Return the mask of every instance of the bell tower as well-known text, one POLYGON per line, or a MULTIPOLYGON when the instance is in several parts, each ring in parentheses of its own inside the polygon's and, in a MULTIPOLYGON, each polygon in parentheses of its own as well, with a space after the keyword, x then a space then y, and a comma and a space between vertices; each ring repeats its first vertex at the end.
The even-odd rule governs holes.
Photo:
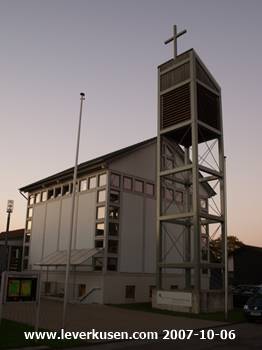
POLYGON ((187 30, 177 33, 177 26, 173 26, 173 36, 164 43, 173 43, 173 58, 158 67, 158 116, 157 157, 157 282, 156 303, 161 304, 163 308, 197 313, 212 309, 211 296, 220 295, 221 301, 226 296, 225 289, 227 285, 225 276, 226 256, 226 225, 225 178, 223 129, 220 86, 193 48, 177 55, 177 39, 184 34, 187 30), (170 291, 170 284, 171 276, 178 276, 173 279, 178 290, 170 291))

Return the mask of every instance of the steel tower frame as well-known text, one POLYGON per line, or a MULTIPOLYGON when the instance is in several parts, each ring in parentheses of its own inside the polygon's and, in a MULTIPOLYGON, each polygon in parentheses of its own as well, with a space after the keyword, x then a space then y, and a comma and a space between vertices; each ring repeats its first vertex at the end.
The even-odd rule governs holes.
POLYGON ((227 249, 225 171, 225 165, 223 131, 221 93, 221 88, 193 49, 187 51, 177 56, 177 38, 186 32, 177 33, 177 29, 175 25, 173 36, 164 43, 174 42, 174 58, 164 63, 158 67, 158 118, 157 151, 157 251, 156 282, 157 290, 164 290, 163 278, 168 270, 179 269, 183 271, 185 289, 192 292, 194 302, 192 312, 199 313, 201 308, 202 275, 207 274, 209 282, 215 271, 219 271, 224 281, 218 289, 225 291, 225 307, 227 311, 227 249), (165 209, 168 207, 179 208, 174 198, 170 200, 170 205, 166 206, 165 191, 165 185, 166 181, 173 183, 174 192, 177 185, 182 188, 184 204, 182 209, 171 212, 165 209), (171 163, 167 167, 162 161, 168 157, 167 148, 162 146, 171 142, 184 158, 184 164, 171 163), (208 198, 205 210, 201 207, 200 189, 204 186, 214 193, 208 198), (166 259, 173 247, 180 256, 180 260, 171 262, 166 259), (212 250, 212 243, 214 239, 221 244, 218 256, 212 250), (172 247, 167 248, 164 243, 165 237, 168 237, 172 247), (175 227, 180 227, 180 233, 174 236, 174 232, 179 232, 175 227), (182 248, 177 243, 182 236, 182 248), (204 249, 203 244, 204 240, 206 245, 204 249), (175 228, 170 230, 171 226, 175 228))

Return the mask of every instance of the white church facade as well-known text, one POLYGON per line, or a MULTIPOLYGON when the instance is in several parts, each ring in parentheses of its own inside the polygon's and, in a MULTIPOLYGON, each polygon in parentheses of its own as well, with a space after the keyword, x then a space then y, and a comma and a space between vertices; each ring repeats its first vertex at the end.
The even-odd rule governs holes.
MULTIPOLYGON (((77 302, 111 304, 149 301, 155 284, 156 255, 156 137, 78 165, 78 176, 74 232, 73 236, 70 281, 70 300, 77 302)), ((72 196, 73 167, 21 188, 20 192, 27 193, 28 201, 23 253, 23 269, 37 269, 42 271, 42 293, 50 297, 62 297, 64 292, 65 267, 69 233, 72 196)), ((182 188, 176 188, 171 182, 160 189, 167 206, 176 206, 177 210, 182 210, 185 203, 185 197, 182 188)), ((184 246, 183 237, 180 233, 181 228, 177 225, 172 239, 166 241, 165 251, 168 251, 172 262, 181 259, 177 247, 182 251, 184 246)), ((184 289, 184 278, 182 270, 168 270, 164 279, 164 286, 166 290, 184 289)), ((162 145, 168 148, 167 159, 161 160, 172 167, 183 163, 183 151, 172 142, 162 145)), ((201 210, 208 210, 207 200, 213 194, 208 185, 202 185, 200 190, 201 198, 201 210)), ((203 285, 208 276, 203 275, 203 285)))

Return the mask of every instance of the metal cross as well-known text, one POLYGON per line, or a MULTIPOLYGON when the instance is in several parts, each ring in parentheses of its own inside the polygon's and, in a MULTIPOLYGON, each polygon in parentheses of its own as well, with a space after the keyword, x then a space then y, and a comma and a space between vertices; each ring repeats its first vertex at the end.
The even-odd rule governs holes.
POLYGON ((173 41, 174 43, 174 59, 176 59, 177 55, 177 38, 181 36, 187 32, 186 30, 180 31, 182 32, 177 33, 177 27, 175 24, 173 27, 173 37, 170 38, 163 43, 167 44, 173 41))

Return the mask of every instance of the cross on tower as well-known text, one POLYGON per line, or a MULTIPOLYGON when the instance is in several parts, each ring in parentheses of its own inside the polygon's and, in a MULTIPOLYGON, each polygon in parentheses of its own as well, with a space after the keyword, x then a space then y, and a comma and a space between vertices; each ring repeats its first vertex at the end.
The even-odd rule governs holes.
POLYGON ((181 36, 187 32, 186 30, 180 31, 182 32, 177 33, 177 27, 175 24, 173 27, 173 37, 170 38, 163 43, 167 44, 170 43, 172 40, 174 43, 174 59, 176 59, 177 55, 177 38, 181 36))

